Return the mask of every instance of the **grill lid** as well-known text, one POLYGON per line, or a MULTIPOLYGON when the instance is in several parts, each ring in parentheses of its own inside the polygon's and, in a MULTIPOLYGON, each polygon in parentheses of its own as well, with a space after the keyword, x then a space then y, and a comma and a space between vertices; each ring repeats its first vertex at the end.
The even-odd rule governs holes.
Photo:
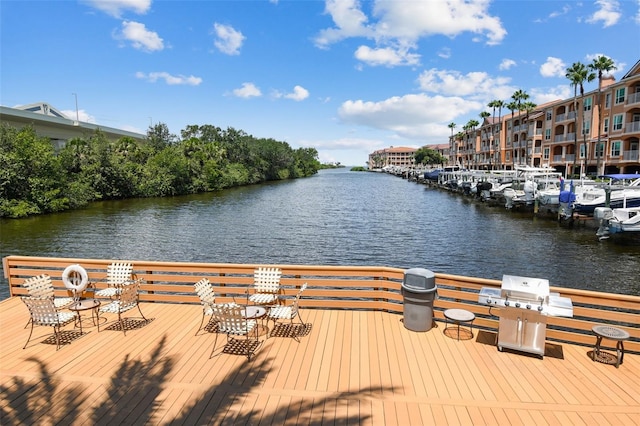
POLYGON ((501 296, 506 299, 528 300, 542 302, 546 301, 549 295, 549 281, 545 279, 506 275, 503 275, 501 286, 501 296))

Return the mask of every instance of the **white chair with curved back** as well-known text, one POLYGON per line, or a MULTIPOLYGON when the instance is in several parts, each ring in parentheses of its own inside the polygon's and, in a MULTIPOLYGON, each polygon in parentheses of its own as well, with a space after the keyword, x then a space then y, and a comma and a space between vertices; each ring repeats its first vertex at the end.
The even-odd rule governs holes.
POLYGON ((39 298, 52 298, 55 307, 58 309, 64 308, 72 304, 75 300, 71 297, 55 297, 55 290, 50 276, 46 274, 42 274, 37 276, 31 277, 26 279, 23 284, 27 289, 29 296, 39 298))
POLYGON ((23 347, 24 350, 30 341, 33 331, 34 326, 44 326, 53 327, 56 344, 56 350, 60 349, 60 341, 61 327, 75 321, 77 316, 76 312, 60 312, 55 306, 53 297, 36 297, 30 296, 21 298, 27 307, 30 313, 31 330, 27 341, 23 347))
POLYGON ((209 322, 213 321, 213 308, 216 306, 220 306, 233 307, 238 306, 236 303, 232 302, 224 304, 215 304, 216 295, 208 278, 203 278, 195 283, 194 286, 195 291, 199 297, 203 311, 201 323, 196 332, 196 336, 203 327, 204 321, 206 316, 212 316, 209 322))
POLYGON ((302 294, 306 289, 308 285, 305 282, 301 287, 291 305, 285 305, 275 306, 270 309, 268 313, 268 319, 274 321, 274 330, 275 328, 275 323, 279 320, 289 320, 292 334, 295 339, 298 340, 297 328, 293 326, 293 321, 297 316, 304 330, 308 326, 301 319, 299 307, 299 302, 302 294))
POLYGON ((128 262, 114 262, 107 266, 107 273, 106 277, 107 287, 96 291, 95 293, 95 297, 108 298, 114 299, 113 298, 118 295, 119 289, 122 285, 133 282, 135 278, 134 274, 132 273, 133 269, 133 264, 128 262))
POLYGON ((280 268, 270 267, 260 267, 254 271, 254 293, 249 295, 248 300, 252 303, 259 305, 273 305, 278 303, 281 289, 280 284, 280 280, 282 272, 280 268))
POLYGON ((140 284, 140 280, 135 280, 133 282, 120 286, 116 294, 117 299, 100 308, 100 313, 114 313, 118 315, 118 322, 125 336, 126 334, 126 329, 122 314, 132 309, 137 307, 144 321, 148 321, 140 309, 138 293, 140 284))
POLYGON ((224 333, 227 338, 227 346, 231 340, 236 341, 242 345, 242 348, 249 361, 253 352, 259 345, 259 327, 255 319, 247 319, 244 313, 244 307, 238 306, 233 306, 215 305, 213 308, 213 319, 217 322, 218 328, 212 352, 210 357, 213 357, 217 344, 218 333, 224 333), (244 339, 237 339, 234 337, 244 337, 244 339))

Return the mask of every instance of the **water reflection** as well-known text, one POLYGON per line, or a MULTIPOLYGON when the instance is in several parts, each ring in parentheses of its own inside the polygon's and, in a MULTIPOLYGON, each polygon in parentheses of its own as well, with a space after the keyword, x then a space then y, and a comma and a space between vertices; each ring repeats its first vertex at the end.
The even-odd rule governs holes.
MULTIPOLYGON (((639 295, 640 246, 622 246, 611 241, 599 242, 592 229, 566 229, 549 220, 540 220, 487 206, 385 174, 351 172, 341 169, 323 171, 311 178, 253 186, 195 196, 96 203, 84 210, 21 220, 1 220, 0 255, 17 254, 21 255, 210 262, 342 265, 380 265, 404 268, 423 267, 439 272, 498 279, 507 274, 547 278, 552 285, 639 295)), ((0 296, 7 296, 5 280, 0 296)))

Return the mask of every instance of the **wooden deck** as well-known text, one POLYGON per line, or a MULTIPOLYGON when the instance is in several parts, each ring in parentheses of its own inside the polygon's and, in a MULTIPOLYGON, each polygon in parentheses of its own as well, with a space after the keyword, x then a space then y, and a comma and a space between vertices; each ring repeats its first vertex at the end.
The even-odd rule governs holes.
MULTIPOLYGON (((214 357, 210 358, 216 334, 207 332, 194 335, 202 316, 199 304, 142 303, 142 309, 149 323, 131 322, 126 334, 109 328, 115 316, 111 315, 98 333, 95 327, 86 328, 81 336, 72 325, 65 327, 66 344, 57 352, 48 328, 37 327, 26 350, 28 311, 18 297, 0 302, 0 400, 2 424, 315 424, 370 424, 381 425, 436 424, 637 425, 640 414, 640 355, 629 353, 620 368, 590 360, 591 347, 547 342, 547 355, 542 359, 518 353, 496 351, 493 332, 475 330, 475 338, 457 341, 443 333, 444 323, 422 334, 404 329, 401 314, 367 310, 302 309, 302 317, 309 325, 299 342, 286 335, 284 327, 276 327, 275 336, 266 339, 250 362, 245 356, 221 352, 226 340, 220 335, 214 357)), ((134 310, 126 315, 133 318, 139 313, 134 310)))

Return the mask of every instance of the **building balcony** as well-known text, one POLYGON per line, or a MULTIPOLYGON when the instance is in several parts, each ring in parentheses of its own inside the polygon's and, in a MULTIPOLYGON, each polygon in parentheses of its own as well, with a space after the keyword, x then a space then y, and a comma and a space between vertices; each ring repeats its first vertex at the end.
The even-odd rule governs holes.
POLYGON ((626 104, 627 106, 631 105, 638 104, 640 103, 640 92, 636 93, 630 93, 627 97, 626 104))
POLYGON ((627 123, 625 126, 625 133, 640 133, 640 121, 634 121, 636 122, 627 123))

